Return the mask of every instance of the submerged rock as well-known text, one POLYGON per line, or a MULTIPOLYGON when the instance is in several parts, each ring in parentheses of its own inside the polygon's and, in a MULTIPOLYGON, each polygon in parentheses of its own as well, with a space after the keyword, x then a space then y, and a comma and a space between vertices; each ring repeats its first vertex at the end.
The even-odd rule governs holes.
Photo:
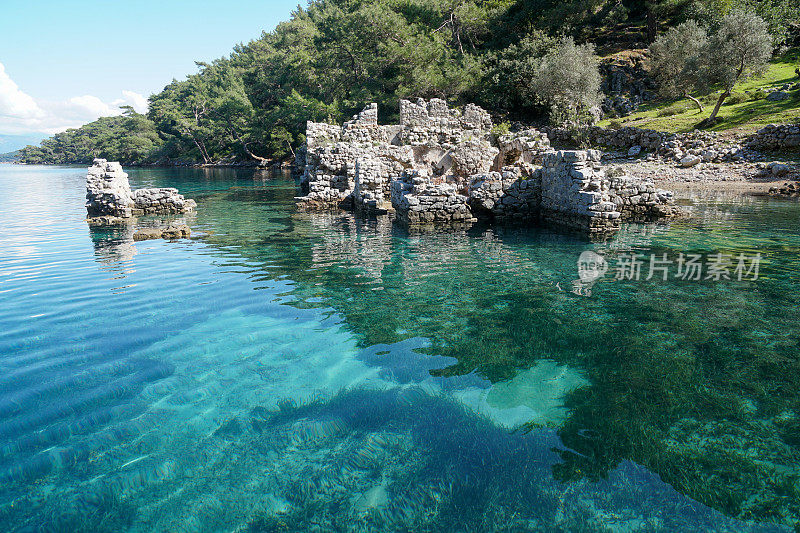
POLYGON ((157 228, 142 228, 133 233, 133 241, 140 241, 153 239, 157 239, 162 237, 162 230, 157 228))
POLYGON ((184 238, 189 238, 191 235, 191 231, 188 225, 173 223, 165 228, 139 228, 133 235, 133 241, 139 241, 162 238, 168 240, 172 240, 184 238))
POLYGON ((162 231, 162 235, 164 239, 172 239, 189 238, 191 234, 190 228, 184 224, 178 224, 172 223, 167 228, 162 231))

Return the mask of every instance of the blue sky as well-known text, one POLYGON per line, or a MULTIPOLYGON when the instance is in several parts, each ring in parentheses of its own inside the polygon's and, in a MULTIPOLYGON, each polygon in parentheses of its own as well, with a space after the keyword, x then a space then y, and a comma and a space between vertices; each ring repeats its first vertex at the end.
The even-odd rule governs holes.
POLYGON ((196 70, 194 61, 206 61, 229 54, 234 45, 254 39, 288 18, 298 4, 305 5, 305 0, 232 0, 228 2, 207 0, 105 0, 1 0, 0 5, 0 134, 51 133, 88 122, 100 116, 115 113, 119 104, 130 104, 142 110, 145 98, 176 78, 181 79, 196 70))

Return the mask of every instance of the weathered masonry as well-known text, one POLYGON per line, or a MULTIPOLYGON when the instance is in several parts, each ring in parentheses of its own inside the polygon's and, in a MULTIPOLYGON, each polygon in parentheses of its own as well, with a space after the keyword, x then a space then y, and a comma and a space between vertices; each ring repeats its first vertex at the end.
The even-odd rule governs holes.
POLYGON ((606 175, 597 151, 553 151, 547 135, 534 129, 503 135, 493 135, 490 115, 478 106, 468 105, 461 110, 450 109, 443 100, 420 100, 416 102, 400 101, 400 125, 379 125, 377 105, 373 103, 342 126, 309 122, 302 184, 305 195, 297 198, 298 204, 307 209, 339 207, 379 214, 394 212, 398 220, 412 226, 472 222, 479 218, 533 220, 567 227, 590 233, 616 232, 621 219, 653 220, 674 214, 671 192, 656 189, 653 183, 630 177, 610 177, 606 175))
POLYGON ((109 162, 104 159, 95 159, 92 167, 89 167, 86 182, 86 205, 88 217, 92 219, 102 217, 107 220, 116 219, 128 219, 135 216, 150 214, 182 214, 193 210, 197 206, 193 199, 185 199, 175 188, 146 188, 133 191, 130 186, 128 177, 119 162, 109 162))

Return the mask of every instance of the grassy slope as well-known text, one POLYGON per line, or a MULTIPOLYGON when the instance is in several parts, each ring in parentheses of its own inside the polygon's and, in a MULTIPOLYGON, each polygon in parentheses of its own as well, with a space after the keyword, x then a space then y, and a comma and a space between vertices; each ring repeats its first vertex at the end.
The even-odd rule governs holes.
MULTIPOLYGON (((746 134, 751 133, 770 123, 800 123, 800 91, 793 91, 791 99, 781 102, 771 102, 764 100, 750 100, 745 91, 753 91, 800 81, 795 73, 795 68, 800 65, 800 50, 794 49, 773 61, 765 75, 737 85, 734 94, 722 107, 719 116, 720 122, 710 130, 746 134)), ((694 104, 687 100, 671 101, 656 101, 642 106, 638 112, 624 118, 601 121, 600 126, 607 127, 615 122, 624 126, 634 126, 662 131, 679 132, 692 131, 701 120, 709 116, 719 94, 716 92, 699 98, 707 109, 703 113, 699 112, 694 104)))

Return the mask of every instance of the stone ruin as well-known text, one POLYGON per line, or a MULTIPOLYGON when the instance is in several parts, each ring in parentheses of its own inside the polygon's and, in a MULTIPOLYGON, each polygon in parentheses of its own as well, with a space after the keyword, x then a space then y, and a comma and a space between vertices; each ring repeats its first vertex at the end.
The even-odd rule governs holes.
POLYGON ((296 199, 299 206, 308 209, 349 208, 372 214, 394 213, 398 220, 411 226, 474 222, 479 219, 513 219, 541 221, 591 233, 614 232, 622 219, 652 220, 675 214, 671 193, 656 189, 652 182, 626 176, 606 177, 598 151, 554 151, 546 134, 533 129, 502 135, 493 134, 490 114, 472 103, 460 110, 450 109, 443 100, 415 101, 400 100, 400 125, 378 125, 377 104, 371 104, 342 126, 309 122, 301 186, 305 195, 296 199))
POLYGON ((89 167, 86 182, 86 201, 87 214, 90 219, 101 217, 119 219, 124 219, 149 214, 183 214, 191 211, 197 206, 193 199, 186 200, 175 188, 148 188, 132 191, 127 176, 119 162, 109 162, 104 159, 94 159, 92 167, 89 167))
MULTIPOLYGON (((188 213, 194 210, 196 204, 194 200, 186 199, 175 188, 146 188, 132 191, 127 176, 119 162, 109 162, 104 159, 95 159, 89 168, 86 180, 86 204, 88 219, 91 225, 98 225, 122 223, 143 215, 176 215, 188 213)), ((134 240, 163 237, 169 239, 186 237, 190 236, 190 229, 184 224, 171 223, 164 228, 142 228, 133 235, 134 240)))

